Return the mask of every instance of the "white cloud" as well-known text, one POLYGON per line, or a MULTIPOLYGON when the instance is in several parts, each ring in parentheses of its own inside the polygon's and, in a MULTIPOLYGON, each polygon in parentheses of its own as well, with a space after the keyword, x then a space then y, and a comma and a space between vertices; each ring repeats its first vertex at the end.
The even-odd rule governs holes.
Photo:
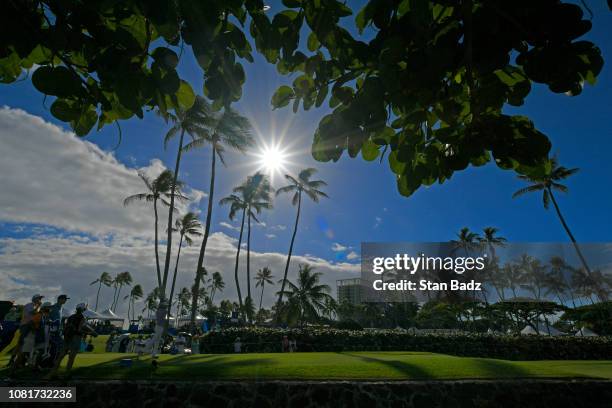
MULTIPOLYGON (((156 285, 153 245, 146 239, 126 237, 109 241, 70 235, 61 237, 44 236, 22 239, 0 238, 0 290, 0 299, 13 299, 23 303, 37 291, 48 297, 53 297, 66 292, 72 297, 70 307, 81 301, 95 304, 96 286, 88 285, 104 271, 114 274, 127 270, 133 275, 134 282, 142 285, 147 293, 156 285)), ((217 232, 210 235, 206 252, 205 267, 210 272, 219 271, 227 284, 223 292, 217 295, 216 299, 236 299, 234 279, 234 266, 237 240, 221 232, 217 232)), ((299 264, 307 262, 323 273, 322 282, 332 287, 331 295, 336 296, 335 283, 337 279, 357 277, 360 269, 359 265, 345 262, 334 263, 312 255, 306 256, 294 254, 291 260, 289 279, 295 279, 299 264)), ((257 270, 266 266, 270 268, 276 278, 281 278, 287 257, 285 253, 251 251, 251 275, 253 279, 257 270)), ((177 288, 190 287, 192 283, 199 250, 199 245, 182 249, 177 282, 177 288)), ((242 293, 246 292, 246 251, 241 251, 239 271, 242 293)), ((264 305, 271 306, 275 300, 276 286, 264 291, 264 305)), ((99 307, 105 308, 109 305, 112 289, 103 288, 99 307)), ((126 305, 122 305, 118 310, 124 314, 126 305)), ((136 310, 141 311, 143 305, 139 304, 136 310)), ((160 248, 162 258, 164 248, 160 248)))
POLYGON ((373 227, 374 228, 378 228, 382 222, 382 218, 378 216, 376 216, 375 219, 375 223, 373 227))
MULTIPOLYGON (((152 177, 164 169, 163 163, 155 158, 144 168, 129 167, 95 145, 21 110, 1 108, 0 117, 0 221, 15 224, 15 231, 25 233, 26 238, 0 237, 0 298, 25 302, 37 291, 50 298, 66 292, 72 297, 70 307, 81 301, 95 303, 96 287, 88 285, 104 271, 114 274, 128 270, 147 293, 154 287, 156 279, 152 238, 152 208, 142 202, 124 208, 123 201, 126 196, 143 191, 144 185, 137 174, 139 170, 152 177)), ((237 240, 220 231, 210 235, 204 267, 210 272, 220 271, 227 287, 215 299, 235 299, 234 268, 237 240)), ((299 264, 309 262, 323 274, 322 281, 331 286, 334 296, 336 279, 359 276, 359 266, 351 263, 334 263, 315 256, 293 254, 289 277, 294 280, 299 264)), ((282 275, 287 254, 251 251, 251 274, 253 278, 258 269, 269 266, 278 279, 282 275)), ((198 244, 182 249, 177 288, 191 287, 199 250, 198 244)), ((245 265, 246 251, 242 251, 239 270, 242 292, 246 291, 245 265)), ((105 308, 110 302, 113 289, 103 288, 100 307, 105 308)), ((275 286, 265 290, 264 303, 268 307, 274 303, 275 286)), ((206 195, 200 190, 186 190, 196 204, 206 195)), ((163 221, 168 214, 160 210, 160 234, 165 237, 163 221)), ((160 244, 160 261, 165 258, 165 246, 160 244)), ((285 230, 286 226, 276 225, 271 230, 285 230)), ((125 304, 118 311, 125 313, 125 304)), ((179 210, 188 210, 184 205, 179 210)), ((128 292, 124 289, 121 298, 128 292)))
POLYGON ((359 258, 359 255, 354 251, 352 251, 345 257, 349 260, 354 260, 359 258))
POLYGON ((270 239, 272 239, 276 238, 276 235, 274 234, 265 234, 266 237, 270 239))
POLYGON ((331 250, 335 252, 339 252, 346 251, 349 247, 340 244, 340 243, 334 242, 331 248, 331 250))
POLYGON ((229 223, 224 221, 220 222, 219 221, 219 225, 223 227, 231 230, 238 231, 240 230, 240 228, 229 223))
POLYGON ((271 230, 282 231, 286 230, 288 226, 279 224, 278 225, 272 226, 270 228, 271 230))
MULTIPOLYGON (((80 231, 101 236, 110 234, 127 233, 151 237, 151 206, 145 203, 136 203, 128 207, 123 206, 124 198, 132 194, 144 192, 145 186, 138 176, 138 170, 153 178, 165 168, 161 161, 152 159, 148 166, 138 169, 128 167, 118 161, 112 153, 107 153, 94 144, 80 139, 73 134, 21 110, 5 107, 0 109, 0 138, 1 142, 0 183, 2 190, 0 197, 0 221, 51 225, 71 231, 80 231)), ((187 189, 186 194, 193 199, 191 206, 196 206, 206 194, 201 191, 187 189)), ((184 205, 177 205, 178 210, 182 212, 188 208, 184 205)), ((160 219, 165 219, 167 212, 160 210, 160 219)))

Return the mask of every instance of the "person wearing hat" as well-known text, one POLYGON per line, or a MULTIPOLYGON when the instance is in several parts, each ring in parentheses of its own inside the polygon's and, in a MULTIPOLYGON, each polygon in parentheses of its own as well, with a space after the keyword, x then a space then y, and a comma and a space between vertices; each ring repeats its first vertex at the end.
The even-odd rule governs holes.
POLYGON ((83 313, 87 310, 87 305, 83 303, 79 303, 76 307, 76 312, 67 319, 64 326, 64 340, 63 349, 56 360, 54 368, 51 374, 52 377, 55 376, 63 358, 67 355, 69 355, 68 363, 66 368, 68 372, 71 370, 77 355, 80 350, 83 339, 87 334, 97 337, 97 334, 94 329, 89 326, 83 313))
POLYGON ((57 301, 51 308, 49 316, 50 321, 55 322, 60 322, 60 327, 63 319, 63 306, 70 298, 65 294, 61 294, 57 299, 57 301))
POLYGON ((63 307, 69 298, 66 294, 62 294, 57 297, 57 302, 51 307, 49 315, 49 353, 52 357, 54 361, 60 355, 63 345, 63 328, 64 318, 63 307))
POLYGON ((23 359, 24 344, 26 344, 26 349, 31 349, 34 342, 32 330, 33 328, 33 323, 35 319, 40 313, 40 309, 44 295, 36 294, 31 298, 31 302, 26 304, 23 308, 23 310, 19 328, 19 335, 20 335, 18 343, 13 352, 11 359, 12 362, 11 367, 11 374, 22 365, 23 359))
POLYGON ((49 343, 49 327, 48 323, 50 310, 52 306, 52 302, 44 302, 40 307, 40 312, 35 315, 32 321, 32 329, 31 336, 33 336, 33 343, 31 347, 28 363, 29 366, 36 370, 40 369, 41 358, 47 354, 49 343))
POLYGON ((40 312, 40 308, 42 304, 42 299, 45 297, 39 294, 35 294, 31 299, 31 303, 26 304, 23 308, 22 318, 20 323, 21 325, 20 329, 26 326, 29 327, 32 321, 36 315, 40 312))

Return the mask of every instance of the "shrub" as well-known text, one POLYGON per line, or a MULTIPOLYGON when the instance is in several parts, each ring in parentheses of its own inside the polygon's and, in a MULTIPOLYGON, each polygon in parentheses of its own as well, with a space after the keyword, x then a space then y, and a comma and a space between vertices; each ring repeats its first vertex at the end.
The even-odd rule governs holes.
POLYGON ((571 337, 518 336, 461 333, 457 334, 414 334, 401 330, 366 330, 362 331, 331 329, 313 329, 231 328, 225 330, 210 332, 202 337, 200 350, 204 353, 232 353, 235 339, 240 338, 243 352, 282 352, 281 341, 284 335, 297 342, 298 351, 327 351, 331 352, 354 351, 417 351, 441 353, 463 356, 500 358, 514 360, 573 359, 612 359, 612 337, 593 337, 589 338, 571 337))

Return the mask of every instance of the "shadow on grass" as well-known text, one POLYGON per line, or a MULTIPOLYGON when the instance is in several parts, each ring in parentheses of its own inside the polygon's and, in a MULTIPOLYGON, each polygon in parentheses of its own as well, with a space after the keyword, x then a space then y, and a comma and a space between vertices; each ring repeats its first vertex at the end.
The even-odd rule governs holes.
POLYGON ((168 358, 159 359, 156 368, 152 365, 152 359, 148 357, 137 360, 132 356, 128 355, 84 367, 74 368, 72 378, 111 379, 200 379, 239 378, 252 378, 256 376, 241 372, 241 368, 254 367, 260 364, 270 364, 272 359, 252 358, 238 360, 216 355, 179 355, 168 358), (120 367, 119 361, 125 358, 132 358, 132 367, 120 367))
POLYGON ((478 377, 499 378, 520 378, 533 377, 529 370, 507 361, 502 360, 490 359, 474 358, 470 360, 470 365, 478 369, 479 373, 478 377))
POLYGON ((381 359, 369 356, 358 354, 343 352, 337 354, 349 356, 366 362, 384 365, 404 375, 408 378, 415 379, 431 379, 436 377, 416 364, 412 364, 402 361, 385 359, 381 359))

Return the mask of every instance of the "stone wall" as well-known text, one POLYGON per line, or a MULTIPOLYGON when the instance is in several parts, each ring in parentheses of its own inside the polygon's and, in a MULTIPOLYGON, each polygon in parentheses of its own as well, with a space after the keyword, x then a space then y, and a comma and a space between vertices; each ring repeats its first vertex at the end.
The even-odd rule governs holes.
MULTIPOLYGON (((321 382, 273 381, 255 382, 241 381, 173 382, 118 381, 72 382, 77 388, 77 404, 65 403, 67 407, 154 407, 290 407, 361 407, 366 408, 389 407, 536 407, 541 408, 582 407, 595 408, 612 407, 612 381, 598 380, 511 380, 493 381, 487 380, 364 382, 334 381, 321 382)), ((48 386, 65 386, 69 384, 49 381, 48 386)), ((0 387, 18 384, 0 381, 0 387)), ((25 405, 16 403, 12 405, 21 408, 25 405)), ((48 406, 58 407, 63 405, 55 403, 48 406)), ((22 386, 37 385, 20 382, 22 386)), ((46 404, 34 404, 41 407, 46 404)), ((3 404, 8 407, 12 404, 3 404)))

